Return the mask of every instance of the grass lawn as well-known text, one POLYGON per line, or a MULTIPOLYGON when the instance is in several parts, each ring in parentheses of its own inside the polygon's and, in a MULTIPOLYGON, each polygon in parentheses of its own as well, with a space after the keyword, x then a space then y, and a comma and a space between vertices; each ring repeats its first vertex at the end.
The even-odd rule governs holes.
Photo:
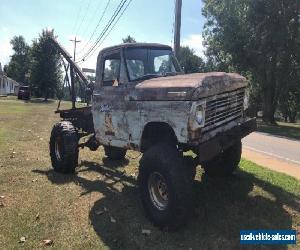
POLYGON ((277 122, 276 121, 277 125, 272 125, 264 123, 260 120, 258 118, 257 123, 258 126, 257 131, 267 133, 274 135, 287 137, 289 138, 296 139, 300 140, 300 124, 298 123, 292 124, 294 123, 277 122))
MULTIPOLYGON (((151 225, 144 215, 136 185, 136 179, 139 153, 130 151, 127 155, 127 160, 119 162, 109 162, 104 156, 102 148, 94 152, 85 149, 80 151, 80 162, 76 175, 64 175, 56 173, 52 170, 49 157, 48 146, 50 132, 53 124, 60 119, 54 113, 57 103, 34 103, 2 98, 0 102, 0 193, 2 206, 0 206, 0 249, 25 249, 42 248, 41 241, 45 239, 53 239, 53 249, 182 249, 239 249, 239 229, 300 229, 300 183, 294 178, 268 170, 243 159, 239 171, 235 176, 227 179, 206 179, 199 168, 194 185, 196 207, 191 213, 192 219, 184 228, 177 232, 167 232, 161 231, 151 225), (152 230, 149 236, 142 234, 142 229, 152 230), (20 237, 26 237, 25 243, 19 243, 20 237), (114 218, 115 222, 110 221, 114 218)), ((268 246, 245 246, 249 249, 260 249, 269 248, 268 246)), ((286 246, 276 246, 280 249, 286 249, 286 246)))

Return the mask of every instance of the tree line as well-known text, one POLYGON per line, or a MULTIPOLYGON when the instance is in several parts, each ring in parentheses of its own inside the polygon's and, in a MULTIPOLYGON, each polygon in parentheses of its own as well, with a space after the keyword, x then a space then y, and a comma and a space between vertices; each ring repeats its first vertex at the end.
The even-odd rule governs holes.
POLYGON ((55 46, 49 41, 49 37, 54 36, 54 30, 43 30, 37 39, 34 39, 31 46, 26 42, 23 36, 15 36, 11 41, 12 48, 14 52, 8 64, 4 66, 4 72, 10 77, 22 84, 29 85, 33 95, 37 97, 42 97, 46 100, 49 98, 53 98, 59 95, 62 84, 62 80, 61 61, 60 56, 55 46))
POLYGON ((275 112, 279 110, 286 121, 295 122, 300 110, 300 14, 300 0, 203 0, 204 6, 202 12, 206 18, 206 22, 203 33, 206 47, 207 65, 210 70, 214 70, 234 72, 238 72, 247 77, 250 82, 250 101, 251 107, 255 112, 259 110, 263 110, 263 121, 270 123, 275 123, 275 112))
POLYGON ((206 18, 203 34, 206 59, 200 58, 189 46, 181 47, 177 57, 185 73, 206 72, 212 71, 235 72, 240 73, 249 80, 250 104, 249 110, 255 115, 261 110, 263 114, 263 120, 268 123, 275 123, 275 114, 280 115, 285 121, 294 122, 300 117, 300 14, 300 1, 290 0, 203 0, 204 6, 201 12, 206 18))
MULTIPOLYGON (((250 84, 250 109, 255 115, 259 111, 263 111, 263 121, 270 123, 275 123, 275 114, 279 113, 286 121, 295 122, 300 113, 300 17, 299 13, 300 7, 300 0, 202 0, 204 4, 202 12, 206 19, 203 33, 205 50, 205 59, 198 56, 193 49, 187 46, 181 47, 177 57, 185 73, 207 72, 212 71, 237 72, 246 77, 250 84)), ((53 31, 43 31, 38 38, 34 40, 32 46, 28 46, 22 36, 14 37, 11 42, 14 52, 8 65, 4 68, 7 75, 18 81, 31 85, 34 95, 47 98, 56 96, 62 81, 61 77, 59 56, 57 51, 48 41, 47 36, 53 36, 53 31)), ((125 37, 122 42, 137 42, 132 36, 125 37)))

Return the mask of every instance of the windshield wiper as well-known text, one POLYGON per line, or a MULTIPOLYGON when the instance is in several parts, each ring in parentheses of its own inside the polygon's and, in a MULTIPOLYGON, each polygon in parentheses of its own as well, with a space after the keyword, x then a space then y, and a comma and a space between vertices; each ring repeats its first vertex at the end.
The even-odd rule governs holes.
POLYGON ((153 78, 162 77, 162 75, 152 74, 148 74, 143 76, 142 76, 135 79, 133 80, 137 81, 141 80, 145 80, 153 78))
POLYGON ((163 74, 164 77, 169 76, 173 76, 182 74, 182 72, 167 72, 163 74))

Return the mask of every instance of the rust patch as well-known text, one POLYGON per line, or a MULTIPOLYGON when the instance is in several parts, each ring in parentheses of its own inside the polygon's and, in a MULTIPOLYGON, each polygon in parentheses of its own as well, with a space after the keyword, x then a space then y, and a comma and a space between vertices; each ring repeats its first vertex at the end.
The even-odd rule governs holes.
POLYGON ((105 134, 106 135, 114 136, 115 134, 115 133, 110 131, 106 131, 105 134))
POLYGON ((214 72, 208 73, 197 73, 181 75, 163 77, 155 78, 148 80, 146 80, 136 86, 138 88, 169 88, 184 87, 193 88, 198 87, 204 85, 208 82, 214 82, 218 81, 227 82, 236 82, 234 81, 242 82, 246 82, 246 79, 238 74, 234 73, 214 72))
POLYGON ((108 135, 115 135, 114 129, 112 121, 112 115, 109 113, 105 113, 105 134, 108 135))

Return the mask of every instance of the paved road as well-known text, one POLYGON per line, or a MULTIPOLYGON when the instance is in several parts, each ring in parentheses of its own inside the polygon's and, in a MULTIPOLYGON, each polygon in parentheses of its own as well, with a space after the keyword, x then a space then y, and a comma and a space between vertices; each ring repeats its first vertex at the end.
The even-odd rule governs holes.
POLYGON ((243 139, 243 148, 247 149, 269 156, 295 164, 300 165, 300 141, 271 135, 265 133, 255 132, 248 136, 243 139))

